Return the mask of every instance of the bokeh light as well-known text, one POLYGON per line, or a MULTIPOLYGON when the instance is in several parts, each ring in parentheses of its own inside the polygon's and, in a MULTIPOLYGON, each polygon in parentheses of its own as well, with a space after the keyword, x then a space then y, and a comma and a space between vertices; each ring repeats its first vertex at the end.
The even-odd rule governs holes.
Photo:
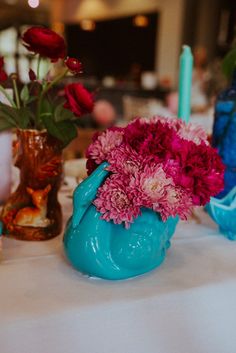
POLYGON ((28 0, 28 5, 32 8, 37 8, 39 5, 39 0, 28 0))

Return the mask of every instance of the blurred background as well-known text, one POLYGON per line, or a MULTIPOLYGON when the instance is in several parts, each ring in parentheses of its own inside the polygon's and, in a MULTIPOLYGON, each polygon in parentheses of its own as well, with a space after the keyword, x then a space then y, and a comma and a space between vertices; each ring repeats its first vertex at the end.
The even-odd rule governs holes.
MULTIPOLYGON (((234 38, 236 21, 236 0, 230 0, 37 0, 0 0, 0 54, 5 57, 6 69, 7 73, 17 72, 22 83, 28 82, 28 69, 35 66, 34 60, 19 42, 20 34, 28 25, 46 25, 65 37, 68 47, 68 55, 80 59, 84 66, 84 75, 78 78, 90 90, 95 93, 96 105, 92 115, 82 119, 78 140, 73 141, 66 151, 66 158, 82 157, 94 131, 116 124, 124 124, 135 116, 176 115, 178 98, 177 92, 178 84, 178 64, 182 45, 187 44, 191 46, 194 56, 194 65, 192 95, 192 121, 201 123, 210 135, 212 127, 214 99, 226 84, 221 68, 222 58, 229 49, 234 38)), ((41 70, 48 70, 49 63, 45 62, 41 70)), ((68 76, 65 80, 69 82, 78 79, 68 76)))

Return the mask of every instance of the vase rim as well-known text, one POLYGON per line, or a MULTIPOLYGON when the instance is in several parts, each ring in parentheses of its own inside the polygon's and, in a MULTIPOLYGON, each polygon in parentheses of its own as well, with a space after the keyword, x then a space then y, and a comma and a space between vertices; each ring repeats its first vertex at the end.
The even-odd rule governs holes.
POLYGON ((25 129, 17 128, 17 131, 22 132, 29 132, 37 134, 41 134, 48 133, 46 129, 41 130, 35 129, 25 129))

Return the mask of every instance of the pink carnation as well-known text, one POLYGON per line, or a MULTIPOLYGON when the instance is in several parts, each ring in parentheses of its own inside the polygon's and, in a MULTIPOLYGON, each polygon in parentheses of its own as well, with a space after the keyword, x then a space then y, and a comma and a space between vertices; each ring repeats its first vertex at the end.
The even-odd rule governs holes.
POLYGON ((174 129, 177 133, 177 135, 183 139, 194 142, 194 143, 198 145, 204 142, 209 145, 207 138, 207 134, 206 133, 201 126, 190 123, 185 123, 182 119, 176 118, 170 118, 158 116, 154 116, 151 120, 151 121, 156 123, 158 122, 162 122, 160 123, 165 124, 170 128, 174 129))
POLYGON ((183 149, 181 154, 180 152, 180 157, 182 160, 182 172, 178 181, 178 184, 187 190, 187 191, 192 193, 193 200, 195 205, 204 205, 210 200, 210 196, 214 196, 222 190, 224 185, 224 166, 219 155, 217 154, 216 150, 211 147, 206 145, 203 143, 196 147, 194 143, 190 141, 187 141, 182 145, 183 149))
POLYGON ((114 224, 120 224, 124 222, 126 227, 128 228, 130 223, 132 223, 134 218, 136 218, 140 213, 140 207, 136 205, 135 199, 135 195, 134 191, 129 185, 126 178, 122 179, 120 175, 116 174, 112 174, 104 183, 98 190, 98 194, 96 199, 94 200, 94 204, 97 208, 102 214, 101 218, 107 221, 113 220, 114 224))
POLYGON ((142 119, 137 119, 130 124, 125 128, 124 141, 127 145, 128 144, 136 151, 144 157, 148 156, 152 156, 153 159, 160 162, 171 157, 171 146, 173 142, 177 138, 177 133, 166 123, 162 120, 155 118, 155 120, 150 119, 149 121, 142 119))

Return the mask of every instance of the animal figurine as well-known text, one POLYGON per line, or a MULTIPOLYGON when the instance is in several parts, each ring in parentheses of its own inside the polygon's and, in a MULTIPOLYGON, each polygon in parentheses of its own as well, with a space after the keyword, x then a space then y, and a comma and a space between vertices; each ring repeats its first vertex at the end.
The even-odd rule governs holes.
POLYGON ((45 189, 38 190, 34 190, 31 188, 27 187, 28 194, 32 196, 32 201, 35 207, 26 207, 19 210, 16 215, 13 224, 19 226, 38 227, 45 228, 50 225, 50 221, 47 217, 47 210, 48 194, 51 189, 51 185, 47 185, 45 189))
POLYGON ((220 199, 211 197, 210 202, 205 206, 206 210, 212 219, 219 225, 219 229, 222 234, 230 240, 236 240, 236 185, 224 198, 220 199))
POLYGON ((160 215, 153 211, 146 208, 142 209, 142 215, 135 219, 128 230, 121 224, 115 224, 111 221, 107 222, 101 219, 101 215, 93 204, 95 198, 99 187, 110 173, 106 169, 107 163, 104 162, 86 179, 77 187, 74 193, 73 202, 74 206, 73 215, 68 222, 64 237, 64 246, 66 255, 74 267, 81 272, 90 276, 113 280, 124 279, 140 275, 153 269, 160 265, 165 258, 166 252, 170 245, 170 239, 174 233, 178 218, 170 218, 165 222, 162 221, 160 215))

